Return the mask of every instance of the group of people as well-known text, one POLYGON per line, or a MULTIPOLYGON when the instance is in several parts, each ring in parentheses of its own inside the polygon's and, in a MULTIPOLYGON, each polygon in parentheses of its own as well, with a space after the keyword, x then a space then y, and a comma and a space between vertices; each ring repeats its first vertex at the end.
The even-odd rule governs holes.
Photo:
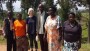
POLYGON ((77 51, 79 50, 81 46, 81 42, 82 30, 81 25, 75 20, 75 16, 76 17, 74 13, 72 12, 68 14, 68 19, 63 23, 62 24, 62 20, 60 16, 56 15, 57 8, 56 10, 56 8, 52 6, 48 8, 48 12, 46 15, 46 12, 44 10, 44 6, 41 4, 40 3, 38 7, 39 9, 36 16, 34 13, 34 9, 33 8, 29 8, 28 10, 28 14, 29 16, 25 19, 27 20, 23 20, 22 18, 22 14, 20 13, 18 13, 16 17, 18 18, 16 19, 12 17, 12 13, 9 11, 7 15, 8 15, 8 19, 7 17, 4 21, 4 27, 3 29, 5 33, 5 37, 7 38, 7 51, 12 51, 12 47, 13 47, 13 51, 28 51, 28 49, 29 47, 31 51, 33 51, 33 47, 35 46, 35 51, 38 51, 38 43, 36 39, 37 35, 38 36, 40 43, 41 51, 77 51), (63 48, 61 48, 62 44, 63 41, 63 48), (30 43, 28 41, 28 39, 30 39, 30 43), (30 44, 30 47, 28 45, 30 44), (27 36, 28 34, 28 38, 27 36))

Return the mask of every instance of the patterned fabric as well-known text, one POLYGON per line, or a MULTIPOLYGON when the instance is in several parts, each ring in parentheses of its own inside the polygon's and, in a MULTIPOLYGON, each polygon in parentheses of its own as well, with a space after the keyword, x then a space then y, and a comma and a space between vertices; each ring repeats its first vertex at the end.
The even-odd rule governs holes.
POLYGON ((28 38, 26 37, 16 37, 16 43, 17 51, 28 51, 28 46, 29 42, 28 44, 28 38))
POLYGON ((49 16, 46 21, 45 26, 45 30, 47 31, 47 35, 48 47, 49 51, 61 51, 60 45, 61 47, 60 42, 60 36, 59 33, 60 35, 59 30, 58 28, 60 27, 58 23, 59 23, 58 20, 59 17, 57 15, 56 18, 52 20, 51 17, 52 16, 49 16))
POLYGON ((64 39, 64 44, 63 51, 78 51, 78 49, 79 41, 75 42, 66 42, 64 39))

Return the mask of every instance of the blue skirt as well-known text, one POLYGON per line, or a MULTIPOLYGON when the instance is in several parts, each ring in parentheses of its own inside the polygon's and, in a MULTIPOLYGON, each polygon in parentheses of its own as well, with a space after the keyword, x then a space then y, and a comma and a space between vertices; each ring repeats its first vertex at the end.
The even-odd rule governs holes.
POLYGON ((78 49, 79 41, 73 42, 66 42, 64 39, 64 46, 62 51, 78 51, 79 47, 78 49))

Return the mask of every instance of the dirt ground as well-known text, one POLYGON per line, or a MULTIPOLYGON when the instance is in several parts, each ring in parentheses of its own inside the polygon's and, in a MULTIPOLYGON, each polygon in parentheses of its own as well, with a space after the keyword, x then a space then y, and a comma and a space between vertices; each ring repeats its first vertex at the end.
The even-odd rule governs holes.
MULTIPOLYGON (((0 51, 6 51, 6 43, 4 44, 0 44, 0 51)), ((2 31, 0 27, 0 35, 2 35, 2 31)), ((30 50, 31 49, 27 50, 30 51, 30 50)), ((40 49, 37 50, 40 51, 40 49)))
POLYGON ((0 51, 6 51, 6 45, 2 44, 4 45, 0 44, 0 51))
MULTIPOLYGON (((0 44, 0 51, 6 51, 6 45, 4 44, 0 44)), ((37 50, 40 51, 40 49, 37 50)), ((30 51, 29 49, 28 51, 30 51)))

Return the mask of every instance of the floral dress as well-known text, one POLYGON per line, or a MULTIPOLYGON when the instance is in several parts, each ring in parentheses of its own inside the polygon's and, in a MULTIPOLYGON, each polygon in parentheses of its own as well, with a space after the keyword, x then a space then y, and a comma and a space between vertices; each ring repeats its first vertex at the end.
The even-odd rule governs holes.
POLYGON ((50 17, 49 15, 45 23, 45 29, 47 33, 47 35, 48 47, 49 51, 61 51, 60 44, 60 35, 58 27, 59 28, 61 24, 61 22, 60 17, 58 16, 55 17, 55 19, 51 19, 51 15, 50 17))

